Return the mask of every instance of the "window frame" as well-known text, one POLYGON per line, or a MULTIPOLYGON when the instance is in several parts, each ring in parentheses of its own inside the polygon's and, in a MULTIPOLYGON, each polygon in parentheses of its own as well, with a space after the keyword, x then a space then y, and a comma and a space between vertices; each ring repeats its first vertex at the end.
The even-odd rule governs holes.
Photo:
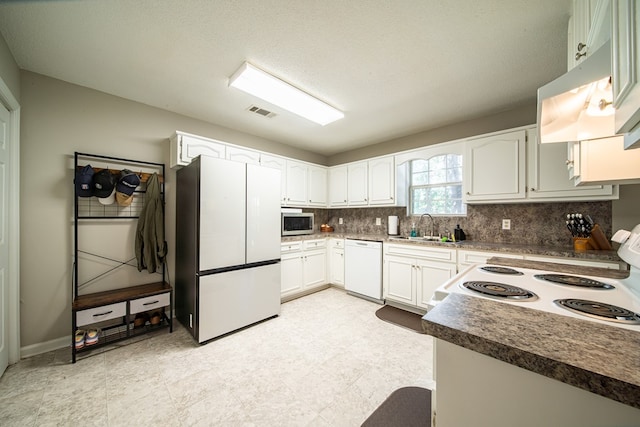
MULTIPOLYGON (((419 216, 425 213, 428 213, 433 216, 462 217, 467 217, 467 205, 464 201, 464 163, 464 155, 456 150, 435 153, 427 158, 423 157, 419 158, 414 158, 408 161, 408 216, 419 216), (455 213, 450 212, 442 213, 433 213, 428 211, 418 213, 414 212, 414 189, 445 188, 452 186, 459 186, 461 194, 460 199, 462 206, 463 212, 455 213), (414 185, 414 161, 424 161, 429 162, 438 157, 452 156, 459 156, 460 164, 460 181, 446 181, 435 184, 430 183, 414 185)), ((450 168, 445 166, 445 173, 450 168)))

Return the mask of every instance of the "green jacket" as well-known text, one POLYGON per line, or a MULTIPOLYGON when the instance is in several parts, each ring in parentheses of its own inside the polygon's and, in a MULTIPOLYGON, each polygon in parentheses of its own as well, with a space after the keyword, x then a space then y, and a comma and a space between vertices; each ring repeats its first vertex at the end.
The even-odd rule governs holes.
POLYGON ((165 240, 164 229, 164 208, 160 190, 159 178, 156 172, 147 180, 147 187, 144 204, 138 220, 135 242, 135 253, 139 271, 146 269, 151 273, 157 272, 158 268, 161 269, 166 257, 167 251, 167 244, 165 240))

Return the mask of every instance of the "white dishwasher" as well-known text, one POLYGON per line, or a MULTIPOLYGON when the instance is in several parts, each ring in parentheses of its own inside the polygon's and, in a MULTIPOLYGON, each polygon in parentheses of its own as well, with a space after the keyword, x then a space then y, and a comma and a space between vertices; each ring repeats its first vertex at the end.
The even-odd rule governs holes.
POLYGON ((382 302, 382 243, 374 241, 354 240, 346 239, 345 244, 345 290, 350 293, 378 302, 382 302))

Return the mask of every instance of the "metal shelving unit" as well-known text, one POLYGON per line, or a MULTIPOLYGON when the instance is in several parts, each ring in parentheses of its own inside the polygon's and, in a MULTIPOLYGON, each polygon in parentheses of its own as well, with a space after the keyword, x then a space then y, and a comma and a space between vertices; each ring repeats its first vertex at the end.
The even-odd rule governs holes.
MULTIPOLYGON (((158 174, 161 187, 161 196, 164 202, 164 186, 165 164, 85 153, 74 152, 74 173, 91 162, 103 164, 113 173, 118 173, 120 169, 111 169, 111 165, 115 164, 134 171, 141 179, 141 184, 134 193, 134 201, 130 206, 102 205, 93 197, 80 197, 74 184, 74 238, 72 306, 72 362, 75 363, 78 354, 92 351, 111 344, 165 328, 173 332, 173 290, 168 281, 166 262, 162 264, 161 271, 152 272, 154 280, 149 283, 136 284, 112 283, 108 276, 120 268, 137 268, 137 264, 131 264, 136 258, 123 260, 81 249, 80 237, 81 229, 92 225, 123 221, 136 221, 144 205, 147 181, 154 173, 158 174), (111 265, 105 270, 81 283, 79 254, 111 265), (80 327, 89 326, 99 330, 99 338, 97 343, 76 350, 75 341, 75 333, 80 327), (159 324, 145 324, 138 327, 134 323, 136 314, 144 313, 146 309, 158 312, 161 316, 159 324), (96 292, 83 292, 82 288, 97 281, 107 282, 109 289, 96 292)), ((103 168, 95 167, 96 172, 103 168)))

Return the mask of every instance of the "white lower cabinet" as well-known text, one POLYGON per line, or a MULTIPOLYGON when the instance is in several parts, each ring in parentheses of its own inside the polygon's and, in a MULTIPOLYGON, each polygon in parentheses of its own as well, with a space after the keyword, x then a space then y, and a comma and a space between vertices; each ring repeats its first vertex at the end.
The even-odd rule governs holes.
POLYGON ((344 246, 344 239, 337 239, 331 238, 329 241, 329 281, 331 284, 344 286, 345 269, 344 246))
POLYGON ((434 290, 456 274, 456 250, 452 249, 428 247, 420 247, 416 245, 384 244, 383 286, 383 296, 385 300, 426 309, 434 290))
POLYGON ((281 298, 289 297, 302 293, 327 284, 327 264, 326 239, 316 239, 314 240, 287 242, 281 243, 281 298))

